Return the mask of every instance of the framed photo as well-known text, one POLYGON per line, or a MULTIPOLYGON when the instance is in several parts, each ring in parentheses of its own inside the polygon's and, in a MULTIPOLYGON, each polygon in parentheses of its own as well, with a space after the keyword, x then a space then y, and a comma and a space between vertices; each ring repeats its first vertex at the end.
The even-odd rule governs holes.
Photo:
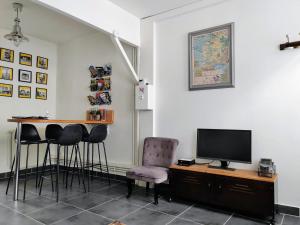
POLYGON ((36 88, 36 99, 45 100, 47 100, 47 89, 43 88, 36 88))
POLYGON ((0 60, 3 61, 9 62, 13 63, 14 61, 14 51, 9 49, 1 48, 0 49, 0 60))
POLYGON ((11 80, 12 82, 13 78, 13 68, 6 67, 0 66, 0 79, 7 80, 11 80))
POLYGON ((31 98, 31 87, 29 86, 19 86, 18 89, 18 97, 21 98, 31 98))
POLYGON ((189 90, 209 89, 234 87, 234 23, 224 25, 211 28, 194 32, 188 34, 189 44, 189 90))
POLYGON ((8 97, 12 97, 13 93, 13 85, 9 84, 6 84, 0 83, 0 96, 8 97))
POLYGON ((37 56, 37 68, 46 69, 47 71, 48 67, 48 59, 40 56, 37 56))
POLYGON ((47 73, 36 72, 36 83, 38 84, 42 84, 47 85, 48 75, 47 73))
POLYGON ((31 83, 32 81, 32 73, 31 71, 19 69, 19 75, 18 79, 19 78, 18 80, 21 82, 31 83))
POLYGON ((32 55, 30 54, 20 52, 19 55, 19 64, 21 65, 32 66, 32 55))

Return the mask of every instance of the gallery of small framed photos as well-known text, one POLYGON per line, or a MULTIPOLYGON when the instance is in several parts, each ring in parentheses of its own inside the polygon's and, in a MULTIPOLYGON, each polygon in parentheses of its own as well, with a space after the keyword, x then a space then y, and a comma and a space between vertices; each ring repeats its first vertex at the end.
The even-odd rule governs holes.
POLYGON ((48 73, 47 73, 49 62, 48 58, 43 56, 36 56, 36 62, 33 58, 32 54, 23 52, 19 52, 18 56, 20 60, 15 60, 16 55, 14 50, 9 49, 0 47, 0 97, 13 97, 14 89, 14 84, 10 83, 14 80, 14 75, 16 78, 17 84, 15 83, 18 98, 23 99, 31 99, 33 95, 32 94, 32 84, 35 83, 37 87, 34 88, 35 92, 34 98, 38 100, 47 100, 47 95, 48 73), (4 66, 2 62, 6 62, 4 66), (35 75, 35 79, 33 79, 33 75, 35 75), (34 69, 35 73, 32 73, 34 69), (35 62, 35 65, 32 63, 35 62), (16 71, 14 71, 14 67, 16 71))

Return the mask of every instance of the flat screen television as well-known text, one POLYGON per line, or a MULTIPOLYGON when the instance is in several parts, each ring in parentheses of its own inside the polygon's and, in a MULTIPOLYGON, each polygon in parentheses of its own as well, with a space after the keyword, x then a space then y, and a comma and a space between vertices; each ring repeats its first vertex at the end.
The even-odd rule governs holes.
POLYGON ((221 168, 225 169, 228 168, 228 162, 232 162, 251 163, 252 158, 251 155, 251 130, 237 130, 215 129, 197 129, 197 158, 207 159, 214 160, 221 160, 221 168))

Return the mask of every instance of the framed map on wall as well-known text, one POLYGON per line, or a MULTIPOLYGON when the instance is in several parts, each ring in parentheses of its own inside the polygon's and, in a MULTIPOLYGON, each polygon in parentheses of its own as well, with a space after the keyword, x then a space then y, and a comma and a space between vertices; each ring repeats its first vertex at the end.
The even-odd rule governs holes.
POLYGON ((189 33, 188 37, 189 39, 189 90, 209 89, 216 88, 221 88, 234 87, 234 45, 233 41, 234 31, 234 23, 227 24, 207 29, 189 33))

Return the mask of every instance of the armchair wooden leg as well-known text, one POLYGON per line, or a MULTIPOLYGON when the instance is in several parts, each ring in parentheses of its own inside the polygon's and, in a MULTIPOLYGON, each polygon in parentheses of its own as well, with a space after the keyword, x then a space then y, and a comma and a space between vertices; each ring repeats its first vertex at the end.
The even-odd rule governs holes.
POLYGON ((168 196, 168 200, 167 198, 168 202, 172 202, 173 198, 173 194, 171 185, 169 184, 168 190, 169 188, 168 193, 169 191, 168 196))
POLYGON ((132 188, 134 180, 128 178, 127 180, 128 192, 127 198, 129 198, 131 196, 132 192, 132 188))
POLYGON ((150 183, 148 182, 146 182, 146 194, 148 197, 149 193, 149 189, 150 183))
POLYGON ((154 184, 154 204, 157 205, 158 203, 159 189, 159 184, 154 184))

